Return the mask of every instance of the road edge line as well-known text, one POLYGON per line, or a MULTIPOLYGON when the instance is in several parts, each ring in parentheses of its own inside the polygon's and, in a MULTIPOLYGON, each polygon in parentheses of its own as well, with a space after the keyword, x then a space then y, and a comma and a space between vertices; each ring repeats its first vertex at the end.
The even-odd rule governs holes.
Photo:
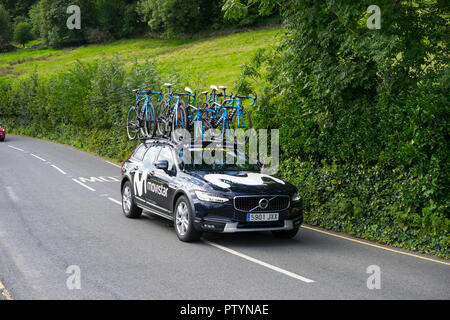
MULTIPOLYGON (((308 226, 302 225, 301 227, 305 229, 325 234, 339 238, 358 243, 365 245, 370 246, 388 251, 413 257, 425 260, 450 266, 450 263, 448 262, 438 260, 422 256, 407 252, 402 252, 404 251, 394 249, 364 241, 356 239, 354 239, 344 236, 336 234, 315 228, 310 227, 308 226)), ((371 240, 366 240, 369 241, 371 240)))

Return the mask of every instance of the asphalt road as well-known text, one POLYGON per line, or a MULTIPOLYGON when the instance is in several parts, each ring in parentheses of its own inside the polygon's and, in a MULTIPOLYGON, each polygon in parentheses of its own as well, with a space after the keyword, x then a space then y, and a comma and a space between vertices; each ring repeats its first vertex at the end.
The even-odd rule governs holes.
POLYGON ((8 135, 6 142, 0 143, 0 299, 277 299, 450 299, 450 262, 433 257, 406 251, 306 226, 291 240, 276 239, 269 233, 235 234, 205 234, 203 241, 191 244, 179 242, 170 223, 164 219, 148 214, 137 220, 126 219, 122 213, 120 205, 119 167, 95 156, 66 146, 30 138, 8 135), (368 289, 367 280, 373 274, 367 273, 367 267, 377 265, 380 271, 380 289, 368 289), (69 266, 79 267, 81 289, 68 289, 67 282, 75 274, 66 272, 69 266))

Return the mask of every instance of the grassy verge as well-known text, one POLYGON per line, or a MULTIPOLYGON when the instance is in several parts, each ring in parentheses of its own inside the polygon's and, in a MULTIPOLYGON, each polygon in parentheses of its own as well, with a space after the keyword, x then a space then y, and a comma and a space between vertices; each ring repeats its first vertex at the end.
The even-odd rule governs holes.
POLYGON ((0 75, 7 77, 23 77, 36 70, 40 74, 54 73, 66 70, 78 61, 85 62, 91 62, 98 59, 111 58, 118 55, 122 61, 130 66, 136 61, 141 62, 148 59, 158 59, 163 76, 170 75, 174 70, 200 79, 207 83, 221 84, 231 86, 236 80, 240 71, 240 65, 245 62, 260 48, 268 47, 275 44, 282 31, 278 28, 270 30, 259 30, 220 36, 197 39, 171 40, 142 38, 126 39, 100 45, 87 45, 75 48, 55 49, 21 49, 17 51, 0 55, 0 75))

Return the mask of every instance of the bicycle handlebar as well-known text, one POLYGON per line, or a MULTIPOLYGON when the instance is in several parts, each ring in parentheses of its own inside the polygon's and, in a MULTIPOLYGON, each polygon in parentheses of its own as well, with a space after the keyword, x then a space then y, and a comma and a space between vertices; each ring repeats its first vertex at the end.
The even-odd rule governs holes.
POLYGON ((151 95, 159 95, 158 101, 159 103, 162 99, 162 92, 158 91, 152 91, 137 89, 133 89, 135 90, 131 90, 136 94, 137 99, 138 98, 140 94, 151 95))
POLYGON ((249 105, 251 106, 255 105, 255 104, 257 100, 257 96, 255 93, 255 96, 243 96, 235 95, 231 98, 246 99, 250 99, 254 101, 249 105))

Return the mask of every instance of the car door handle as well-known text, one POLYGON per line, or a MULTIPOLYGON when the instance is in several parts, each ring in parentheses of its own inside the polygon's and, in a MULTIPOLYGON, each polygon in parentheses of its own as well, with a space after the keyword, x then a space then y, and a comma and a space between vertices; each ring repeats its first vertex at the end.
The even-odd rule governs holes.
POLYGON ((155 171, 153 170, 149 172, 149 175, 153 176, 155 173, 155 171))

